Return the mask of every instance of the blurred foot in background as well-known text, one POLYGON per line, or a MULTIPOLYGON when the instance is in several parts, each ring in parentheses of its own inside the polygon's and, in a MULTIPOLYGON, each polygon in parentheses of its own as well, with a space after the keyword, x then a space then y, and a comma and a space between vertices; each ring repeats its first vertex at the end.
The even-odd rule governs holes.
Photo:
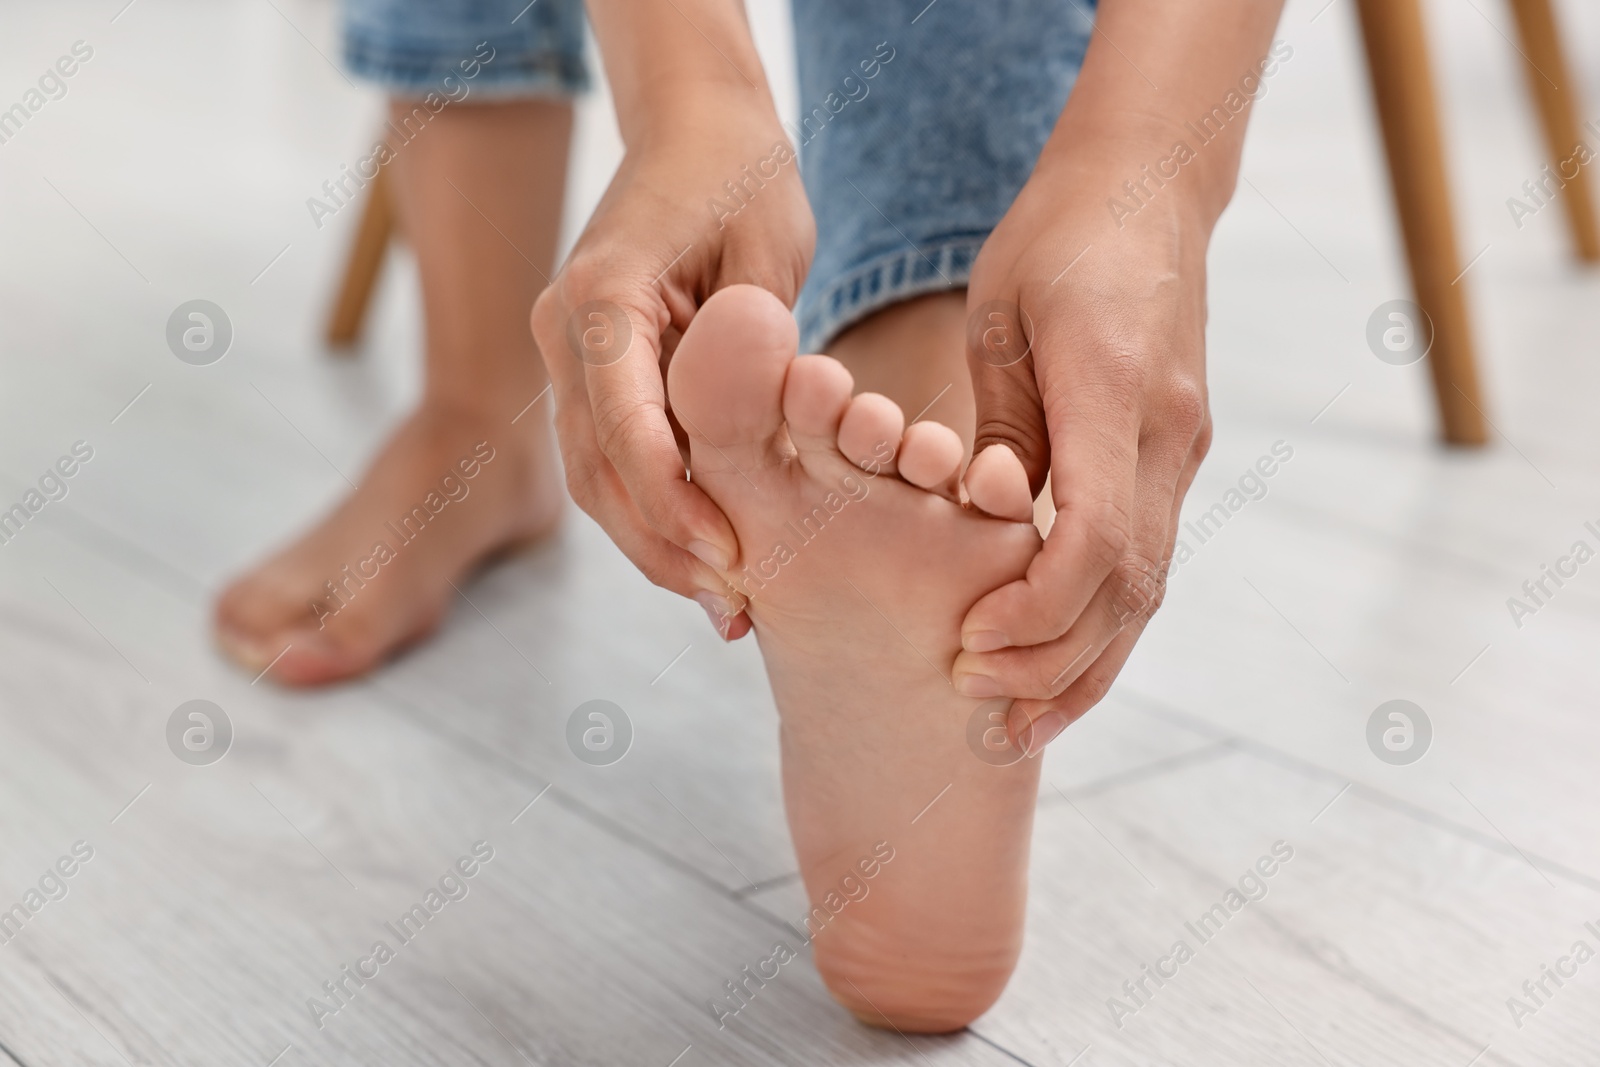
MULTIPOLYGON (((572 124, 570 99, 546 98, 452 104, 432 115, 425 132, 395 151, 390 167, 402 231, 416 254, 424 297, 426 382, 421 406, 399 425, 347 498, 298 540, 235 580, 217 600, 215 633, 223 650, 253 674, 266 670, 279 683, 301 686, 325 684, 362 674, 431 632, 446 615, 456 585, 487 558, 546 534, 557 521, 564 497, 560 463, 551 428, 552 397, 543 394, 549 381, 528 328, 528 311, 554 269, 572 124)), ((412 112, 418 101, 393 98, 394 123, 412 112)))

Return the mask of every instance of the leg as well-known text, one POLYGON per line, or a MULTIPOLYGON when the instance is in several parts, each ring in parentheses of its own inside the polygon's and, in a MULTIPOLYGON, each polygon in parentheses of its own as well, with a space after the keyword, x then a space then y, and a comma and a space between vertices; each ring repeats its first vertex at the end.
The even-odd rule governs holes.
MULTIPOLYGON (((780 711, 786 808, 812 910, 793 925, 813 945, 815 964, 835 996, 866 1023, 924 1032, 958 1030, 998 998, 1021 950, 1029 841, 1039 762, 970 743, 975 715, 982 736, 986 703, 958 696, 948 681, 965 610, 981 595, 1023 572, 1038 547, 1025 472, 1016 457, 990 463, 990 486, 968 491, 1022 521, 991 518, 924 489, 950 484, 963 457, 954 432, 928 423, 924 434, 904 433, 901 409, 882 394, 852 395, 851 375, 831 357, 797 357, 794 322, 771 295, 745 285, 717 292, 700 310, 669 365, 668 392, 690 429, 690 470, 735 525, 744 553, 726 577, 745 596, 780 711)), ((930 317, 892 310, 858 328, 848 349, 870 337, 879 345, 880 380, 913 382, 919 407, 939 390, 922 379, 930 317)), ((961 315, 955 314, 955 352, 961 351, 961 315)))
MULTIPOLYGON (((818 230, 817 254, 797 311, 806 347, 838 357, 803 357, 773 384, 748 383, 747 410, 767 411, 770 422, 733 436, 793 440, 793 461, 754 447, 736 459, 762 488, 700 468, 719 457, 691 439, 690 470, 730 517, 749 558, 732 580, 761 582, 749 609, 781 715, 785 804, 812 910, 798 925, 811 939, 817 968, 834 996, 866 1024, 927 1032, 960 1029, 1000 996, 1020 951, 1038 762, 1004 750, 1004 702, 963 699, 948 682, 966 609, 1010 575, 1022 575, 1041 542, 1030 522, 1031 497, 1020 461, 1002 446, 975 458, 960 484, 985 516, 947 499, 975 426, 966 356, 964 288, 980 246, 1021 190, 1065 101, 1093 31, 1085 6, 1032 0, 1011 4, 1006 19, 986 18, 960 7, 794 0, 801 100, 824 100, 841 71, 858 70, 871 86, 834 119, 808 113, 796 137, 818 230), (921 40, 945 41, 952 47, 913 47, 903 34, 912 16, 921 40), (814 537, 819 503, 840 505, 824 533, 814 537), (884 464, 869 481, 839 459, 884 464), (873 454, 879 442, 900 444, 886 465, 873 454), (927 413, 902 436, 899 420, 927 413), (852 384, 881 393, 848 397, 852 384), (1000 69, 979 57, 1007 55, 1000 69)), ((712 314, 721 292, 701 310, 674 358, 667 387, 675 408, 730 385, 726 375, 689 373, 717 363, 712 314)), ((728 332, 723 347, 763 353, 776 380, 791 357, 728 332)), ((728 426, 695 419, 712 440, 728 426)))
POLYGON ((1526 60, 1525 71, 1538 108, 1552 166, 1565 186, 1562 191, 1571 234, 1579 258, 1587 262, 1600 261, 1600 233, 1597 229, 1594 201, 1587 177, 1572 157, 1576 146, 1581 143, 1575 102, 1582 99, 1563 52, 1550 0, 1511 0, 1526 60))
MULTIPOLYGON (((302 538, 231 585, 217 604, 217 633, 224 648, 251 671, 273 666, 274 678, 289 684, 318 684, 364 672, 401 647, 427 634, 443 616, 458 580, 489 554, 545 532, 557 518, 562 497, 546 402, 517 417, 548 382, 527 328, 527 313, 552 266, 558 236, 572 109, 566 100, 522 101, 445 107, 408 142, 395 148, 393 183, 400 219, 419 260, 426 325, 426 387, 421 407, 400 425, 343 504, 302 538)), ((395 124, 414 109, 396 101, 395 124)))
POLYGON ((828 347, 829 354, 838 359, 851 373, 859 391, 881 393, 897 403, 911 417, 921 416, 951 427, 960 435, 966 451, 971 452, 975 413, 970 374, 965 357, 965 289, 956 289, 914 298, 890 306, 848 329, 828 347))
POLYGON ((1459 276, 1462 266, 1457 248, 1423 17, 1419 0, 1357 0, 1371 77, 1390 165, 1390 171, 1417 301, 1432 319, 1434 338, 1429 357, 1445 440, 1451 444, 1482 445, 1487 439, 1469 321, 1459 276))

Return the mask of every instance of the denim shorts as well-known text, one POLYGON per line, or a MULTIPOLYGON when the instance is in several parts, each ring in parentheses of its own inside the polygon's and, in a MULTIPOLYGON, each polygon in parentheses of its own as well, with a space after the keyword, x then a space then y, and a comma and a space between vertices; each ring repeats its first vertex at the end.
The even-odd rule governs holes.
MULTIPOLYGON (((786 123, 817 223, 818 238, 814 264, 796 307, 804 350, 818 351, 847 326, 890 304, 925 293, 966 287, 977 252, 1025 183, 1077 77, 1093 26, 1092 0, 792 0, 799 86, 799 114, 786 123)), ((495 52, 474 80, 490 96, 576 93, 587 85, 580 0, 576 0, 345 0, 345 59, 353 72, 398 93, 433 90, 486 40, 495 52)))
POLYGON ((425 96, 429 91, 464 99, 460 85, 468 86, 465 94, 496 98, 531 96, 570 96, 588 88, 582 0, 380 0, 344 0, 342 6, 344 63, 352 73, 397 95, 425 96))

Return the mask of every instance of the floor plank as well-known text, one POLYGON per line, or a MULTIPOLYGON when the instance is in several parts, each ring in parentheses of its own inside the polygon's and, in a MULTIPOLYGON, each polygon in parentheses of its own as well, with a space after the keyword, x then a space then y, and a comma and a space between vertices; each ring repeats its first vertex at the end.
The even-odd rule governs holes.
MULTIPOLYGON (((27 1011, 56 995, 42 979, 46 974, 98 1030, 0 1020, 24 1061, 61 1062, 65 1047, 81 1062, 265 1062, 288 1044, 309 1062, 454 1062, 665 1063, 691 1043, 699 1063, 887 1062, 998 1064, 1010 1060, 975 1037, 905 1043, 842 1018, 807 965, 788 968, 723 1030, 707 1006, 728 979, 790 932, 703 877, 668 864, 592 819, 583 802, 526 774, 512 774, 441 740, 360 687, 308 701, 250 687, 200 655, 174 664, 155 652, 196 621, 154 611, 163 594, 147 587, 138 601, 147 633, 118 637, 150 682, 140 683, 74 613, 7 600, 3 690, 52 714, 8 716, 0 770, 4 885, 24 884, 75 839, 91 840, 95 850, 64 899, 49 906, 12 942, 7 975, 32 989, 27 1011), (201 686, 230 712, 239 733, 225 759, 207 768, 174 760, 161 729, 176 695, 201 686), (494 856, 410 946, 385 930, 481 839, 494 847, 494 856), (319 1029, 306 1001, 377 940, 389 941, 397 957, 319 1029)), ((115 568, 83 556, 76 574, 102 588, 115 584, 115 568)), ((120 624, 109 609, 100 620, 110 632, 120 624)), ((124 574, 119 594, 140 585, 124 574)))

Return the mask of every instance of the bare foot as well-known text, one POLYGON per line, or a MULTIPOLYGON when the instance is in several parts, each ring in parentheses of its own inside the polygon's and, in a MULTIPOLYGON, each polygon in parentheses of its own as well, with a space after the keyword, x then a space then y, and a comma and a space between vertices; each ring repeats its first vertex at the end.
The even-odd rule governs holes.
POLYGON ((516 425, 464 411, 424 406, 400 425, 349 496, 330 515, 289 546, 232 583, 219 598, 215 615, 216 637, 226 653, 254 674, 271 666, 271 678, 288 685, 315 686, 362 674, 435 628, 446 612, 456 584, 490 555, 546 533, 558 518, 563 497, 548 428, 533 416, 516 425))
POLYGON ((797 357, 794 321, 778 300, 754 286, 719 290, 698 312, 669 365, 668 388, 674 410, 689 436, 691 475, 727 514, 740 538, 740 556, 725 578, 745 596, 779 707, 787 813, 813 910, 804 922, 819 971, 836 998, 866 1023, 928 1033, 961 1028, 989 1007, 1009 980, 1022 940, 1028 850, 1039 763, 1025 758, 1001 768, 979 758, 967 742, 979 701, 957 695, 949 680, 965 612, 980 596, 1022 575, 1041 542, 1030 521, 1031 497, 1020 462, 1006 449, 985 452, 959 480, 962 447, 953 430, 926 423, 905 431, 901 409, 879 394, 851 397, 851 375, 826 356, 797 357), (954 502, 962 483, 987 515, 954 502))

